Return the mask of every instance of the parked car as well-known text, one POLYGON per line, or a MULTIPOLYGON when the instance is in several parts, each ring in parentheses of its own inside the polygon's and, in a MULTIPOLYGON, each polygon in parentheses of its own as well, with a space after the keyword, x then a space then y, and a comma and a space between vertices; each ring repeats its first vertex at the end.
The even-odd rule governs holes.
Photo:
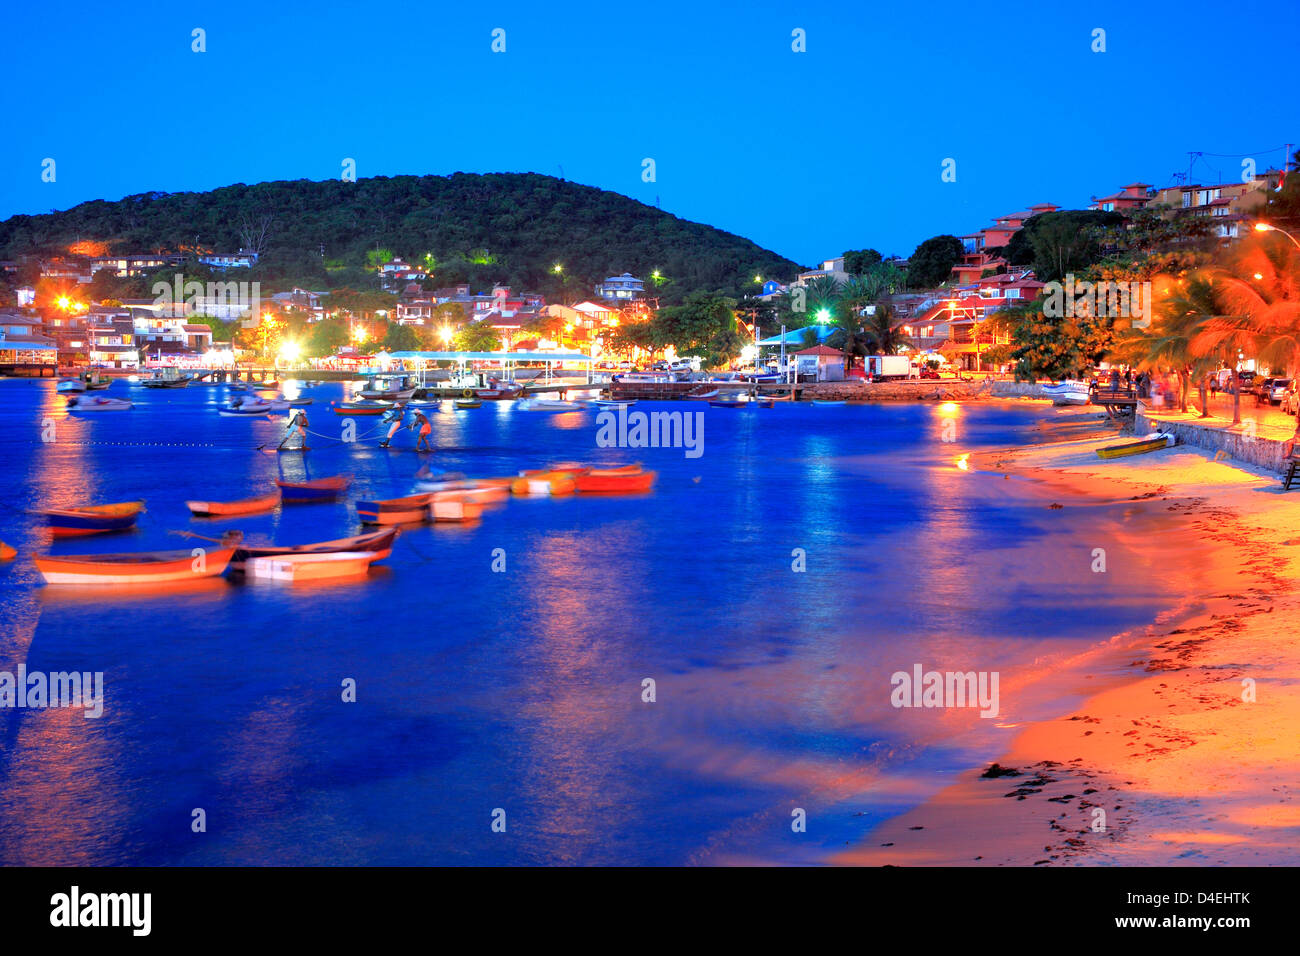
POLYGON ((1280 404, 1287 395, 1292 390, 1292 380, 1288 378, 1276 378, 1271 380, 1263 396, 1272 404, 1280 404))
POLYGON ((1240 391, 1245 392, 1251 390, 1257 376, 1256 372, 1243 370, 1237 373, 1240 391))
POLYGON ((927 365, 920 366, 919 377, 922 379, 939 379, 940 377, 938 370, 930 367, 927 365))

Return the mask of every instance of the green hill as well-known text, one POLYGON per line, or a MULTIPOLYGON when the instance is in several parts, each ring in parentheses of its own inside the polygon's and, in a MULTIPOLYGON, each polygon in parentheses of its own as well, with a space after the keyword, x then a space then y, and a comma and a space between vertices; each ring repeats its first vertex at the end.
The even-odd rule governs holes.
POLYGON ((619 194, 538 174, 456 174, 449 176, 375 177, 354 182, 297 180, 225 187, 206 192, 140 194, 117 201, 91 201, 59 213, 14 216, 0 223, 0 258, 59 255, 79 239, 107 242, 113 254, 172 251, 195 247, 224 252, 260 246, 260 263, 247 277, 275 286, 376 288, 375 272, 365 270, 368 254, 380 249, 413 262, 431 255, 435 285, 469 281, 477 290, 502 281, 516 289, 540 291, 555 299, 590 297, 595 281, 627 271, 650 282, 655 269, 665 280, 656 291, 667 304, 693 291, 754 292, 754 275, 791 279, 800 266, 739 236, 682 219, 619 194))

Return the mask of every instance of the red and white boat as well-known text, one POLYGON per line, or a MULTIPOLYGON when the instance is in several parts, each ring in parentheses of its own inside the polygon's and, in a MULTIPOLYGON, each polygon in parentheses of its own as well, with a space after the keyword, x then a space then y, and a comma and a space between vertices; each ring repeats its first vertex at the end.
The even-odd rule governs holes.
POLYGON ((364 551, 379 553, 375 560, 381 560, 391 555, 393 541, 398 533, 398 527, 389 527, 353 537, 322 542, 291 546, 241 544, 230 563, 233 570, 243 571, 248 560, 264 557, 279 557, 312 554, 364 551))
POLYGON ((239 532, 230 532, 218 547, 195 554, 193 550, 70 556, 36 556, 33 560, 44 581, 51 585, 150 585, 190 581, 221 576, 231 563, 241 536, 239 532))
POLYGON ((292 583, 296 583, 366 576, 373 561, 382 560, 380 552, 347 551, 316 554, 304 554, 257 558, 247 561, 244 569, 246 578, 292 583))
POLYGON ((274 509, 281 502, 281 492, 277 489, 273 492, 263 495, 229 502, 207 501, 186 501, 187 506, 193 515, 203 517, 239 516, 263 513, 274 509))

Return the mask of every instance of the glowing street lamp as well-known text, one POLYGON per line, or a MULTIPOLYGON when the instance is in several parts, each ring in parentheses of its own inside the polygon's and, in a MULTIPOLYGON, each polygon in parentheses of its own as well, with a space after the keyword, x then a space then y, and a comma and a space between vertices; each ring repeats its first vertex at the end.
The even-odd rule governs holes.
POLYGON ((826 308, 822 308, 817 311, 816 316, 819 322, 824 322, 828 321, 830 317, 830 311, 826 308))
POLYGON ((67 311, 71 305, 71 300, 66 296, 62 296, 57 299, 57 304, 60 309, 67 311))
POLYGON ((453 338, 453 331, 449 325, 444 325, 441 330, 440 334, 444 344, 450 344, 453 338))
POLYGON ((1262 222, 1257 222, 1254 226, 1254 231, 1265 232, 1279 232, 1286 236, 1295 245, 1300 249, 1300 242, 1291 234, 1285 230, 1268 223, 1262 222))
POLYGON ((552 271, 556 274, 561 274, 563 271, 563 265, 558 263, 554 265, 554 266, 552 271))

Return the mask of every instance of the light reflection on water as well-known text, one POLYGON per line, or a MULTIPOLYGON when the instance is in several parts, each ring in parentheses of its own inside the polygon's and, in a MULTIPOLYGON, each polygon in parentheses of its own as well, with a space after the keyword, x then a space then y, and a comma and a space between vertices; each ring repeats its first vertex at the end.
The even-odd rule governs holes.
MULTIPOLYGON (((660 863, 820 859, 917 794, 938 770, 963 766, 994 732, 968 713, 897 711, 888 706, 888 674, 912 664, 1015 671, 1034 657, 1087 642, 1144 619, 1155 601, 1140 575, 1071 575, 1072 514, 1013 499, 999 482, 952 467, 955 453, 1013 443, 1044 412, 1033 408, 916 406, 705 410, 703 457, 668 449, 597 449, 592 413, 518 413, 506 402, 431 414, 439 469, 494 476, 557 460, 640 461, 660 474, 649 496, 513 500, 473 525, 408 528, 387 565, 366 580, 332 587, 248 587, 217 581, 192 590, 91 597, 36 588, 28 561, 0 568, 1 667, 104 670, 108 692, 103 719, 62 711, 0 712, 0 862, 188 863, 660 863), (801 805, 819 822, 799 844, 790 840, 789 808, 801 805), (192 808, 207 807, 210 832, 198 842, 189 831, 192 808), (507 810, 510 839, 490 833, 490 813, 507 810), (941 440, 949 415, 959 418, 958 442, 941 440), (341 701, 343 680, 356 680, 357 703, 341 701), (656 702, 641 701, 644 678, 655 680, 656 702), (496 548, 505 552, 506 572, 490 570, 496 548), (794 571, 794 550, 804 551, 807 570, 794 571)), ((60 554, 186 547, 171 531, 215 527, 189 518, 185 498, 237 499, 265 489, 276 476, 354 475, 353 499, 408 494, 420 456, 314 438, 308 455, 266 454, 283 437, 285 415, 251 421, 216 416, 224 388, 153 391, 117 383, 110 392, 137 400, 135 411, 64 422, 52 383, 0 382, 0 536, 28 554, 51 546, 29 509, 57 502, 147 499, 149 510, 132 533, 52 545, 60 554), (65 441, 40 444, 40 419, 54 416, 65 441)), ((219 526, 290 543, 356 534, 355 512, 343 503, 286 508, 219 526)), ((313 431, 337 434, 339 385, 307 389, 313 431)))

